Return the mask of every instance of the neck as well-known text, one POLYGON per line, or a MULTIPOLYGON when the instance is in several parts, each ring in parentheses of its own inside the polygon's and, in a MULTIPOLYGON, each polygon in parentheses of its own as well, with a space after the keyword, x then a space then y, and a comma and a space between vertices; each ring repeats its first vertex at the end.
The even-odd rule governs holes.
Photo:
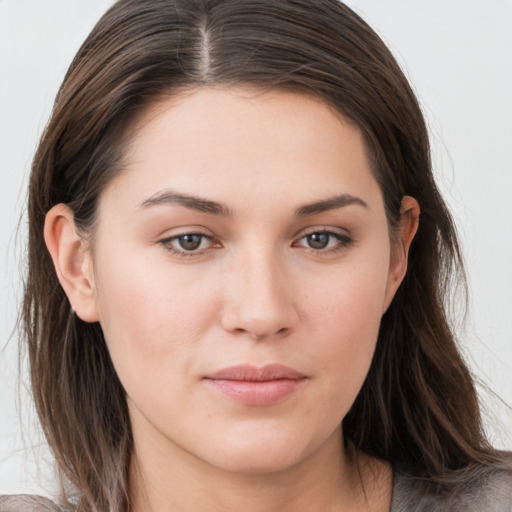
POLYGON ((369 511, 375 512, 388 510, 391 497, 391 479, 389 469, 380 463, 374 464, 373 459, 355 454, 355 450, 347 450, 342 444, 341 429, 334 432, 327 442, 311 455, 290 467, 273 472, 234 472, 215 467, 172 445, 165 450, 145 438, 143 443, 135 443, 135 450, 130 470, 131 512, 183 512, 192 510, 262 512, 301 512, 305 510, 321 510, 326 512, 369 511))

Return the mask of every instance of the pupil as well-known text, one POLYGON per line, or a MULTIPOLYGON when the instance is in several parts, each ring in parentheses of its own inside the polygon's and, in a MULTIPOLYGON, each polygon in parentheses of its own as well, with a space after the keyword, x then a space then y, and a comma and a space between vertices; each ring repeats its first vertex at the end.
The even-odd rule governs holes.
POLYGON ((201 235, 193 234, 185 235, 179 237, 179 243, 181 247, 185 250, 195 250, 200 246, 202 237, 201 235))
POLYGON ((322 249, 328 246, 329 240, 330 235, 325 233, 313 233, 315 234, 308 235, 308 242, 310 246, 311 247, 315 249, 322 249))

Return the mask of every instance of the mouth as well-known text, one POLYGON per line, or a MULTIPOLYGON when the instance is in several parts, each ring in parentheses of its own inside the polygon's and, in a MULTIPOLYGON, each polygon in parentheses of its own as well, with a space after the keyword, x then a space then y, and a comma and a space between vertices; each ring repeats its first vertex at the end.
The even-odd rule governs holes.
POLYGON ((226 368, 202 378, 206 385, 230 399, 246 405, 259 406, 266 406, 278 403, 297 391, 308 378, 298 371, 280 364, 274 364, 261 367, 256 367, 248 365, 242 365, 226 368))

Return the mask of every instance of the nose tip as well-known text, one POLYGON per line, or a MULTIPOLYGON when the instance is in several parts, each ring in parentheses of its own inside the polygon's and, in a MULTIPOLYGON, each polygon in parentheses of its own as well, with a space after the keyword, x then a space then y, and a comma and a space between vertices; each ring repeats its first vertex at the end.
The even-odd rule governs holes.
POLYGON ((245 335, 256 341, 261 341, 277 337, 281 338, 291 333, 296 327, 298 319, 291 279, 276 269, 274 265, 268 264, 260 264, 258 269, 252 268, 246 264, 240 272, 231 272, 230 277, 225 284, 225 305, 222 317, 222 324, 224 329, 229 332, 240 336, 245 335))
POLYGON ((254 341, 260 342, 270 338, 287 336, 293 329, 295 322, 295 316, 291 307, 283 302, 279 305, 275 305, 266 304, 265 309, 258 312, 254 310, 250 313, 246 311, 244 304, 239 304, 237 308, 232 308, 224 313, 222 323, 225 330, 236 335, 246 335, 254 341))

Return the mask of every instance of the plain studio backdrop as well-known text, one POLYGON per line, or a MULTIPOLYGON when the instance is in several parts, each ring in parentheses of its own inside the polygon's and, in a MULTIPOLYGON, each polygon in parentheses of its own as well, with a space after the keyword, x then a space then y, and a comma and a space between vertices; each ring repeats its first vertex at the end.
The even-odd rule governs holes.
MULTIPOLYGON (((399 60, 419 97, 431 130, 436 176, 455 217, 460 233, 470 281, 470 308, 465 327, 458 326, 462 347, 474 372, 501 400, 482 390, 488 432, 493 443, 501 448, 512 449, 512 414, 507 404, 512 404, 512 33, 512 0, 439 0, 421 1, 399 0, 353 0, 348 2, 384 39, 399 60)), ((32 411, 25 377, 18 379, 17 334, 13 334, 20 298, 25 246, 26 220, 18 223, 24 207, 30 163, 39 137, 47 121, 56 92, 75 53, 97 20, 111 4, 112 0, 0 0, 0 388, 0 493, 33 492, 52 493, 53 472, 32 411)))

